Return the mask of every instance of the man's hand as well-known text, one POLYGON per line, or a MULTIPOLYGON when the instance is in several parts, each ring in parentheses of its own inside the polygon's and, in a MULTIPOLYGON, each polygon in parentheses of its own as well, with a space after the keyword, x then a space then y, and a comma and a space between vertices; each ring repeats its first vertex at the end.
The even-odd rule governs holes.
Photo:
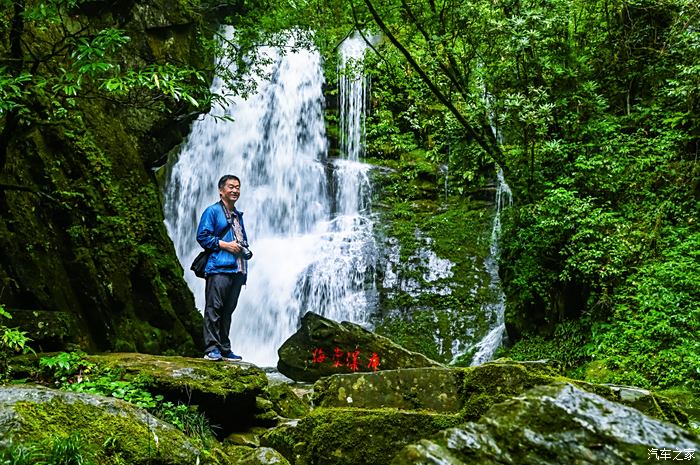
POLYGON ((241 250, 241 246, 236 242, 234 241, 228 242, 221 240, 220 239, 219 244, 220 249, 227 251, 234 254, 238 254, 241 250))

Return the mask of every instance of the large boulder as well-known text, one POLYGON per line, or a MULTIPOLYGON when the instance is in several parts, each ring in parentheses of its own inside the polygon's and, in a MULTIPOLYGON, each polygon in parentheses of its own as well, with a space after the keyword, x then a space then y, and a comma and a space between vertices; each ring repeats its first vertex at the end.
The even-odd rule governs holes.
MULTIPOLYGON (((82 457, 94 457, 93 463, 108 463, 189 465, 203 461, 205 449, 200 439, 186 436, 173 426, 122 400, 83 393, 60 391, 37 386, 9 386, 0 388, 0 449, 19 444, 49 449, 55 441, 66 438, 72 434, 78 442, 82 457)), ((229 463, 225 457, 219 457, 221 464, 229 463)))
POLYGON ((302 317, 300 329, 283 343, 278 351, 279 359, 277 367, 282 374, 296 381, 312 382, 322 377, 340 373, 363 372, 403 368, 442 366, 441 364, 418 353, 404 349, 385 337, 373 333, 356 324, 348 322, 338 323, 312 312, 308 312, 302 317))
POLYGON ((463 369, 463 384, 461 391, 464 401, 465 418, 476 421, 493 405, 509 399, 537 386, 566 382, 614 402, 618 402, 635 408, 650 416, 684 426, 688 424, 688 415, 675 404, 667 399, 652 392, 632 387, 589 383, 567 378, 559 374, 550 366, 545 363, 516 361, 503 359, 463 369))
POLYGON ((609 401, 597 395, 577 388, 570 384, 535 387, 526 393, 491 407, 479 422, 448 429, 439 433, 433 439, 424 439, 403 449, 392 461, 393 465, 428 464, 443 465, 459 464, 486 465, 557 465, 565 463, 613 465, 625 465, 633 463, 646 463, 652 460, 687 459, 686 453, 700 449, 700 438, 677 426, 648 417, 636 409, 609 401))
POLYGON ((258 397, 262 395, 268 383, 266 375, 263 370, 249 363, 243 362, 218 362, 174 356, 156 356, 134 353, 116 353, 88 356, 88 360, 96 364, 102 369, 108 369, 120 373, 125 380, 138 380, 151 392, 161 394, 168 400, 177 403, 198 405, 200 410, 205 414, 212 424, 217 426, 217 434, 223 437, 235 431, 242 431, 255 424, 258 411, 258 397))

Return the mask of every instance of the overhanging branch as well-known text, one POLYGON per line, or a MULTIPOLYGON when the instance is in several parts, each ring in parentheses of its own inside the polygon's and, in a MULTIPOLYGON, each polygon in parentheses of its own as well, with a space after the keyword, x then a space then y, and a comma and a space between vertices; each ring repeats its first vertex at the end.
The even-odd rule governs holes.
POLYGON ((497 145, 490 145, 484 137, 478 132, 474 128, 467 120, 463 114, 458 110, 450 100, 429 77, 407 49, 400 42, 386 25, 370 0, 363 0, 373 18, 381 30, 415 70, 437 99, 450 111, 460 124, 467 132, 470 137, 476 141, 479 145, 501 168, 505 170, 506 166, 500 150, 497 145))

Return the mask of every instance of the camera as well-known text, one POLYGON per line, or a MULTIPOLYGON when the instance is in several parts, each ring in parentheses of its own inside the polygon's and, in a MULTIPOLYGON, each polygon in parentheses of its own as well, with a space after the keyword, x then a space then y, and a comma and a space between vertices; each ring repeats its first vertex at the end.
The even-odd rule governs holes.
POLYGON ((241 248, 239 255, 246 260, 250 260, 254 254, 249 250, 248 246, 249 248, 247 241, 236 241, 237 243, 241 248))

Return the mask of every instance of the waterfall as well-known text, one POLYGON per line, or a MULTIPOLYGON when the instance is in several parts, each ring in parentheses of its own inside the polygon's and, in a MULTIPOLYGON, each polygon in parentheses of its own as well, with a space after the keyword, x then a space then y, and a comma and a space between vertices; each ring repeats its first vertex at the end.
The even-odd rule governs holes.
POLYGON ((499 169, 497 174, 496 197, 496 211, 493 222, 490 241, 489 254, 485 260, 484 265, 490 279, 489 287, 494 300, 481 306, 485 318, 492 323, 490 330, 484 338, 476 344, 476 352, 471 361, 471 365, 478 365, 492 359, 495 352, 502 344, 505 334, 505 324, 504 320, 505 306, 505 296, 501 288, 498 265, 499 249, 499 237, 501 229, 501 212, 505 202, 512 205, 512 193, 504 178, 502 170, 499 169))
MULTIPOLYGON (((164 192, 165 222, 199 309, 204 308, 204 282, 189 271, 189 264, 201 249, 195 239, 198 220, 204 208, 218 200, 217 182, 220 176, 230 173, 241 177, 241 195, 236 207, 243 212, 253 258, 249 263, 249 276, 232 319, 231 335, 232 349, 246 360, 261 366, 276 366, 278 347, 297 329, 300 316, 309 310, 333 319, 367 324, 371 311, 371 285, 373 281, 375 248, 372 232, 373 226, 367 215, 370 191, 366 165, 357 162, 362 135, 349 134, 345 143, 355 151, 345 159, 329 160, 325 132, 322 62, 318 51, 302 50, 282 54, 272 47, 259 50, 268 57, 267 79, 257 78, 256 92, 247 98, 233 98, 225 109, 215 109, 194 123, 190 134, 167 177, 164 192), (228 121, 215 117, 224 115, 234 120, 228 121)), ((363 107, 345 106, 347 118, 361 121, 363 107)), ((219 94, 231 94, 220 79, 215 79, 211 90, 219 94)), ((349 83, 349 94, 367 85, 360 79, 349 83)))

